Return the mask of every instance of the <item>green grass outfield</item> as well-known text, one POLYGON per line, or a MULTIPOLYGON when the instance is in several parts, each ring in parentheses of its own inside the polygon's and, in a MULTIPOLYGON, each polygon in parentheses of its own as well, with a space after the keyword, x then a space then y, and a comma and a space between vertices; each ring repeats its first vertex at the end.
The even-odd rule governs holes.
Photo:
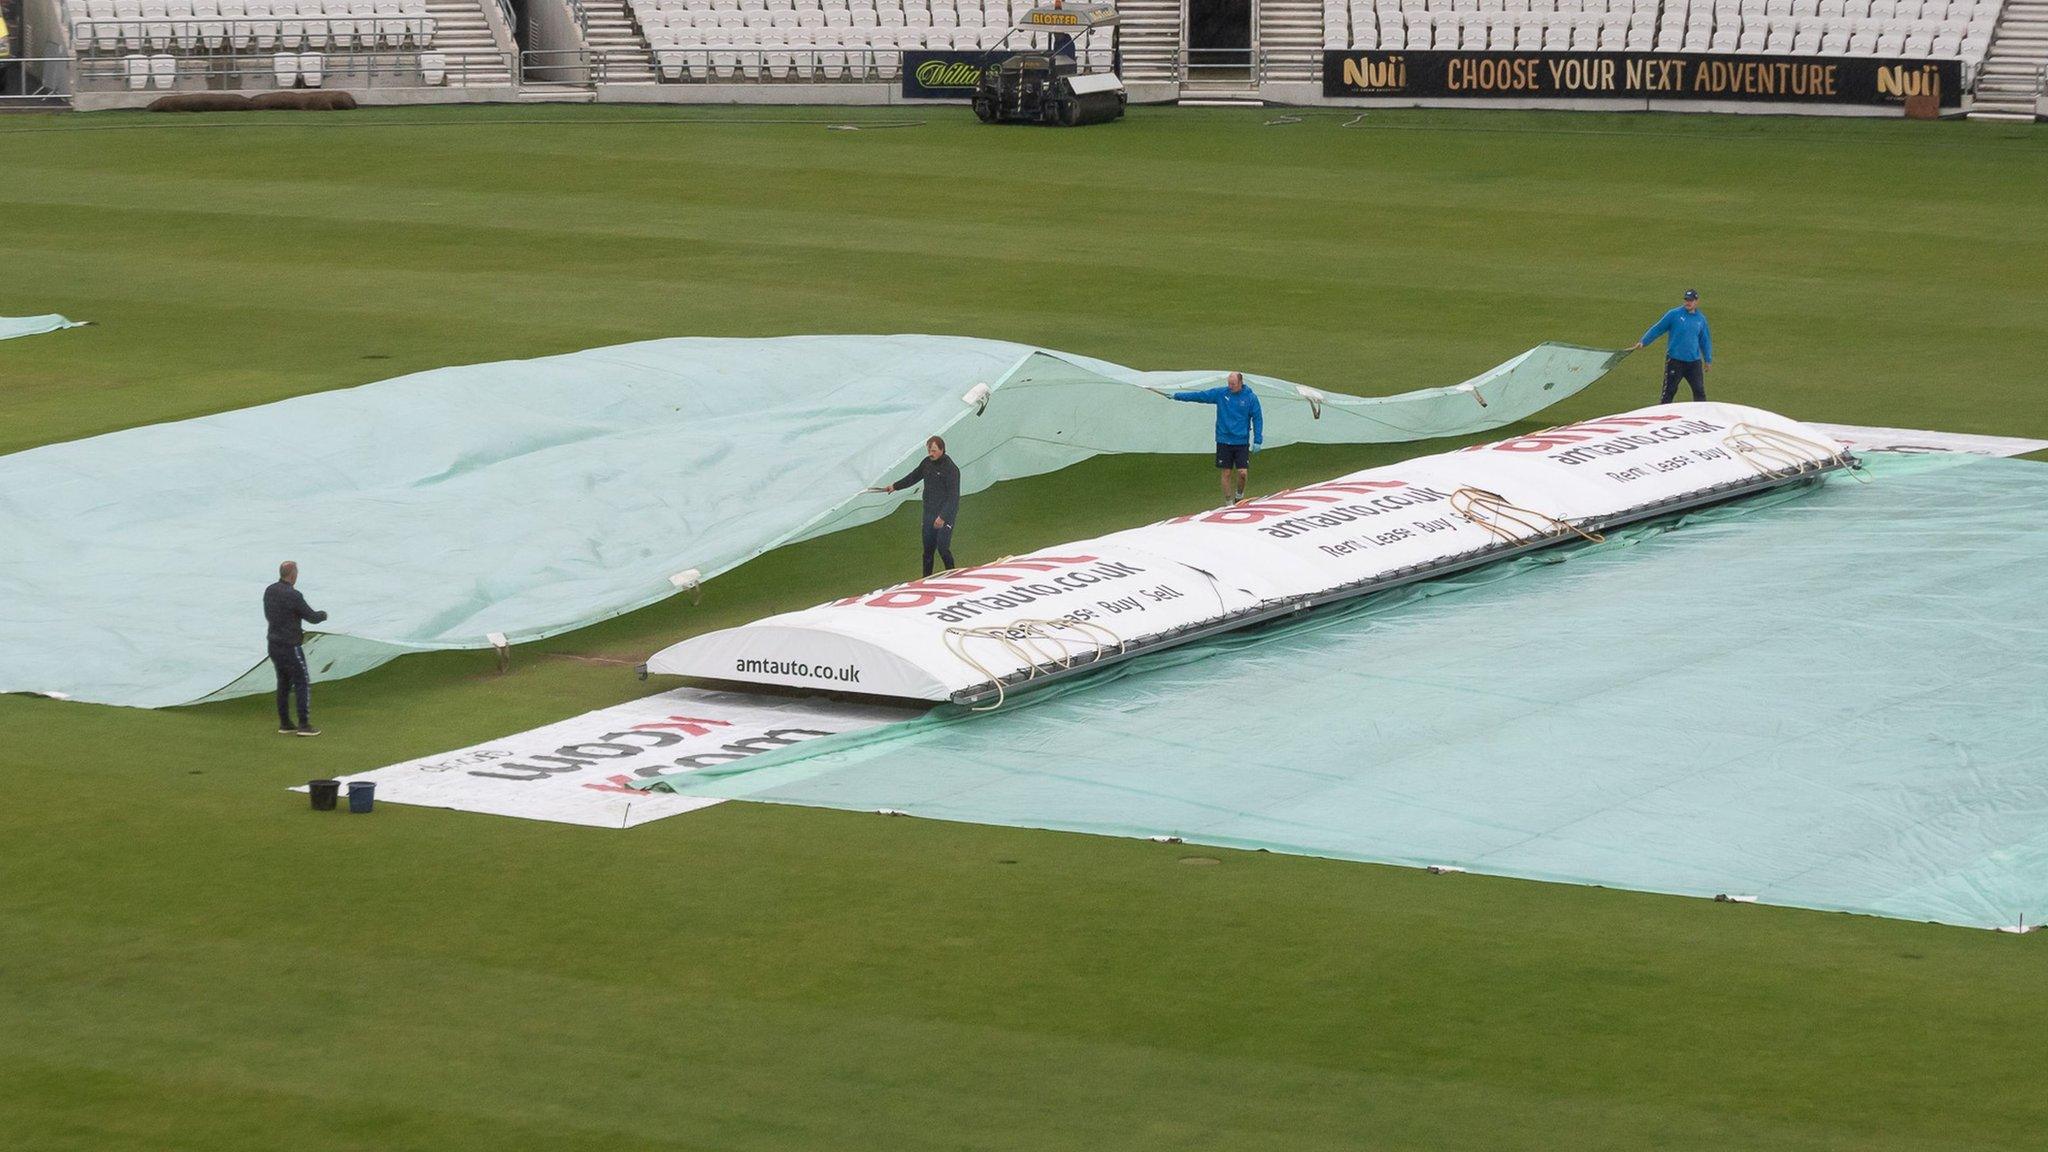
MULTIPOLYGON (((625 666, 682 635, 903 577, 915 556, 909 515, 777 553, 713 582, 701 608, 676 601, 518 651, 507 676, 482 652, 413 657, 317 691, 320 741, 275 737, 266 698, 155 713, 0 697, 0 1148, 44 1150, 853 1149, 2037 1149, 2048 1136, 2048 938, 1109 839, 733 803, 623 833, 389 806, 370 819, 311 815, 285 785, 459 746, 647 692, 625 666)), ((0 344, 0 452, 431 368, 669 335, 932 331, 1032 341, 1149 368, 1242 366, 1331 389, 1373 394, 1458 380, 1544 338, 1622 346, 1689 285, 1702 289, 1718 338, 1714 394, 1814 419, 2048 437, 2048 132, 1997 125, 1705 117, 1385 112, 1264 126, 1275 113, 1137 110, 1125 123, 1073 132, 980 128, 962 110, 700 110, 528 107, 182 117, 0 117, 0 315, 63 311, 99 326, 0 344)), ((1013 552, 1204 505, 1215 481, 1199 455, 1099 461, 969 499, 962 560, 1013 552)), ((1263 454, 1255 487, 1318 478, 1413 451, 1340 447, 1263 454)), ((1645 355, 1553 414, 1578 418, 1653 401, 1658 363, 1645 355)))

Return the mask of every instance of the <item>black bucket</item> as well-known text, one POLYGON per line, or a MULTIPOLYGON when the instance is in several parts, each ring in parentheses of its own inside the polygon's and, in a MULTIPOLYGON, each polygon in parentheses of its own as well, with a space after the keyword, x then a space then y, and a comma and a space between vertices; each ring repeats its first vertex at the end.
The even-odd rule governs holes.
POLYGON ((373 781, 353 781, 348 784, 348 792, 349 812, 354 813, 368 813, 373 810, 375 785, 373 781))
POLYGON ((336 809, 340 784, 338 780, 330 779, 316 779, 310 781, 308 785, 312 810, 320 811, 332 811, 336 809))

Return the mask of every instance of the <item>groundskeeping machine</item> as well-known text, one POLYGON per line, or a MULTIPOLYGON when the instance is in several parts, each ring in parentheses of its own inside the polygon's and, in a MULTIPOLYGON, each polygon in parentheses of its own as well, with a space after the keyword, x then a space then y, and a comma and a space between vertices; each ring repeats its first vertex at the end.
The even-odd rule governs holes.
POLYGON ((1110 121, 1122 117, 1127 99, 1123 84, 1114 71, 1083 72, 1080 61, 1094 54, 1088 51, 1113 44, 1119 14, 1109 3, 1070 3, 1054 0, 1027 10, 993 51, 1002 58, 984 70, 972 99, 976 116, 985 123, 1034 123, 1070 126, 1110 121))

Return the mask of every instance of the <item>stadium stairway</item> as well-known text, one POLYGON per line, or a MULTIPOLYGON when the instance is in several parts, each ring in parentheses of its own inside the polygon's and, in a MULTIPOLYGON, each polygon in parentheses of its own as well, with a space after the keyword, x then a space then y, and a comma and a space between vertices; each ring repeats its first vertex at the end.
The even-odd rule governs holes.
POLYGON ((603 61, 601 76, 604 83, 654 83, 656 78, 650 46, 636 25, 623 0, 579 0, 585 19, 585 40, 592 57, 603 61))
POLYGON ((483 6, 497 0, 428 0, 428 11, 435 20, 435 49, 447 56, 448 85, 466 87, 512 87, 513 80, 509 63, 514 46, 501 39, 500 30, 486 15, 483 6))
POLYGON ((2048 68, 2048 0, 2008 0, 1996 25, 1985 61, 1979 74, 1970 118, 2031 123, 2036 117, 2043 68, 2048 68))
POLYGON ((1310 81, 1319 79, 1321 54, 1324 46, 1323 8, 1321 0, 1261 0, 1257 7, 1259 28, 1257 42, 1264 57, 1264 79, 1271 81, 1310 81))
POLYGON ((1181 0, 1122 0, 1118 7, 1120 18, 1121 75, 1126 83, 1173 84, 1178 80, 1178 61, 1181 33, 1181 0))

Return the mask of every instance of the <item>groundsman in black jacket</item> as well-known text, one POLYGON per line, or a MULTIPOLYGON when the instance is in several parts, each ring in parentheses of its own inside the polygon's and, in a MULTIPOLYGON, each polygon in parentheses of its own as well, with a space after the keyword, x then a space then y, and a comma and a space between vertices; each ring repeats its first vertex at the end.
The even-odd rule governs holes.
POLYGON ((887 489, 890 493, 923 483, 922 511, 923 575, 933 575, 935 551, 948 571, 956 566, 950 547, 960 502, 960 475, 958 467, 946 454, 946 447, 942 438, 934 436, 927 441, 927 455, 910 472, 887 489))

